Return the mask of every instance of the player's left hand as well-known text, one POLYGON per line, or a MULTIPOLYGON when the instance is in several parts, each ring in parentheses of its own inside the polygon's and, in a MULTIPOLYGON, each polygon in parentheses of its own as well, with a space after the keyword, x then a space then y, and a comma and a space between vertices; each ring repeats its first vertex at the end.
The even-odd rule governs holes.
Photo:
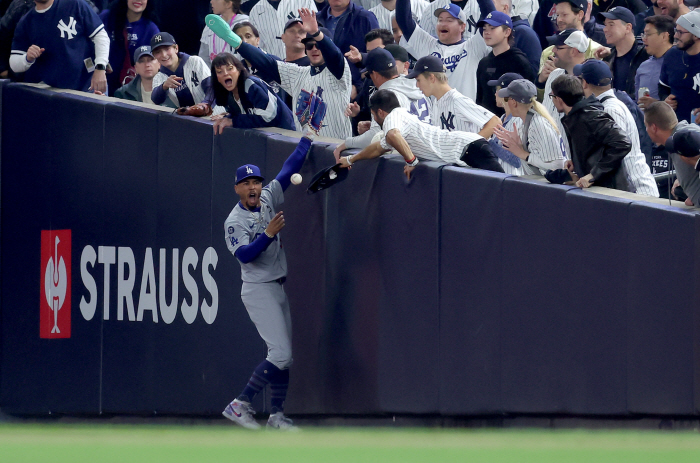
POLYGON ((415 169, 415 166, 404 165, 404 173, 406 176, 408 180, 410 180, 412 171, 415 169))
POLYGON ((98 91, 104 94, 107 90, 107 86, 106 71, 102 70, 94 70, 91 81, 91 85, 89 89, 96 92, 98 91))
POLYGON ((593 185, 593 176, 590 174, 585 175, 587 176, 582 177, 576 182, 576 186, 582 188, 587 188, 593 185))
POLYGON ((215 122, 213 128, 215 136, 216 135, 222 134, 225 127, 231 127, 233 123, 232 119, 225 117, 216 121, 215 122))
MULTIPOLYGON (((307 8, 300 8, 298 12, 302 21, 301 28, 306 32, 310 34, 315 34, 319 29, 319 27, 316 18, 316 13, 307 8)), ((319 41, 324 37, 322 32, 315 40, 319 41)))

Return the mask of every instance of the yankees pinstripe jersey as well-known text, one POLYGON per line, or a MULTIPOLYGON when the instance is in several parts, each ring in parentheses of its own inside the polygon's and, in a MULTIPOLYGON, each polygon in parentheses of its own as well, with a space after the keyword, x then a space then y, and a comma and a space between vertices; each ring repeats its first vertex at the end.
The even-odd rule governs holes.
POLYGON ((199 56, 190 56, 184 53, 178 53, 180 64, 176 72, 173 72, 161 65, 160 71, 153 77, 153 90, 152 99, 157 104, 161 104, 165 99, 162 94, 164 90, 161 85, 167 80, 170 75, 176 75, 185 79, 178 88, 167 90, 167 96, 179 107, 197 104, 203 101, 210 86, 210 69, 199 56))
MULTIPOLYGON (((424 9, 420 21, 417 21, 422 29, 429 33, 433 37, 437 38, 436 28, 438 19, 434 14, 435 10, 449 6, 452 3, 451 0, 435 0, 424 9)), ((477 0, 469 0, 463 9, 467 19, 465 31, 463 37, 467 39, 475 35, 480 35, 476 26, 479 20, 481 13, 477 0)), ((418 55, 422 57, 423 55, 418 55)))
POLYGON ((477 84, 476 72, 479 61, 487 55, 492 50, 485 43, 481 34, 477 34, 466 40, 452 45, 444 45, 421 28, 416 27, 408 42, 409 50, 414 56, 419 57, 430 55, 440 58, 446 66, 446 72, 450 86, 473 100, 476 98, 477 84))
MULTIPOLYGON (((498 161, 501 166, 506 174, 517 176, 521 176, 526 175, 524 171, 522 166, 524 162, 521 162, 521 167, 516 167, 500 158, 499 157, 498 161)), ((518 127, 518 131, 522 125, 522 119, 514 117, 510 115, 504 114, 501 118, 504 128, 510 131, 512 131, 514 127, 518 127)), ((502 144, 494 134, 492 138, 496 139, 498 144, 502 146, 502 144)))
MULTIPOLYGON (((420 90, 416 87, 414 79, 409 79, 404 76, 398 76, 382 84, 378 90, 390 90, 396 95, 402 108, 406 109, 412 114, 417 116, 420 121, 429 124, 431 120, 429 109, 429 104, 420 90)), ((363 148, 369 145, 375 134, 381 132, 381 128, 372 117, 371 125, 369 129, 364 133, 356 137, 350 137, 345 140, 345 144, 347 148, 363 148)))
POLYGON ((386 117, 382 125, 383 136, 380 142, 383 149, 394 149, 386 140, 386 134, 393 129, 397 129, 406 141, 414 155, 421 160, 455 164, 466 167, 466 163, 460 160, 464 150, 471 142, 484 138, 477 134, 466 132, 450 132, 419 121, 417 117, 411 114, 404 108, 394 108, 386 117))
POLYGON ((571 159, 570 149, 568 139, 561 120, 564 114, 558 112, 554 104, 552 99, 549 95, 551 94, 551 85, 554 80, 561 75, 565 74, 565 69, 557 68, 550 73, 545 85, 543 104, 557 124, 557 127, 564 143, 565 151, 565 155, 567 159, 571 159))
POLYGON ((632 146, 632 150, 623 158, 623 164, 627 173, 628 180, 634 187, 636 193, 649 196, 659 197, 658 188, 656 182, 652 176, 644 155, 641 150, 639 137, 636 123, 631 113, 624 103, 615 97, 614 90, 612 89, 600 94, 597 98, 601 101, 605 112, 611 116, 622 130, 630 139, 632 146))
POLYGON ((314 0, 281 0, 276 10, 267 0, 260 0, 251 10, 249 15, 251 23, 255 25, 259 32, 260 36, 260 47, 264 49, 269 53, 283 59, 286 55, 285 47, 280 37, 284 31, 285 24, 290 19, 299 17, 298 9, 303 8, 307 8, 314 12, 318 11, 314 0))
POLYGON ((527 19, 530 25, 534 25, 535 16, 536 16, 540 6, 538 0, 512 0, 512 7, 511 16, 518 16, 522 19, 527 19))
POLYGON ((430 109, 432 125, 448 131, 461 131, 477 133, 481 131, 485 124, 495 116, 492 112, 478 105, 471 99, 461 94, 455 89, 451 89, 439 99, 432 97, 430 99, 431 108, 430 109))
POLYGON ((531 118, 528 127, 527 133, 524 132, 525 124, 521 122, 518 126, 518 132, 524 147, 530 152, 527 162, 523 161, 522 166, 525 175, 544 175, 548 169, 559 169, 564 168, 564 149, 562 137, 560 135, 546 118, 531 109, 529 112, 531 118))
MULTIPOLYGON (((376 16, 380 28, 391 31, 392 29, 391 18, 395 11, 393 10, 389 10, 385 7, 383 2, 377 2, 379 3, 375 6, 368 9, 376 16)), ((419 24, 424 10, 428 6, 428 2, 425 0, 411 0, 411 11, 414 21, 419 24)), ((363 6, 363 8, 367 8, 363 6)))
MULTIPOLYGON (((198 56, 203 59, 206 64, 210 66, 213 59, 217 54, 226 52, 229 53, 234 54, 235 50, 227 43, 222 39, 214 34, 214 32, 207 26, 205 26, 200 41, 200 48, 198 56)), ((238 23, 251 20, 248 16, 243 14, 235 14, 228 26, 232 28, 238 23)))
MULTIPOLYGON (((228 249, 234 255, 241 246, 250 244, 263 233, 276 213, 276 209, 284 202, 284 192, 279 182, 274 178, 268 185, 263 188, 260 197, 260 207, 253 211, 247 210, 239 201, 233 209, 225 222, 225 238, 228 249)), ((287 276, 287 265, 285 253, 280 241, 281 237, 279 232, 270 245, 254 261, 247 263, 241 263, 241 277, 244 282, 260 283, 272 281, 287 276)))

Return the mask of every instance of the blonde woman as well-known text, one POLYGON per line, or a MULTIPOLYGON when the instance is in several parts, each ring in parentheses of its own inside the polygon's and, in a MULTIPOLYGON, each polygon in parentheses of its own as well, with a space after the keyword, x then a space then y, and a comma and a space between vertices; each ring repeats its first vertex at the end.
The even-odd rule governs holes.
POLYGON ((497 96, 503 99, 504 106, 514 117, 521 120, 521 125, 512 129, 497 127, 494 132, 504 147, 523 161, 522 166, 524 175, 544 175, 548 170, 564 169, 565 155, 564 144, 555 122, 544 106, 536 101, 537 89, 533 83, 524 79, 513 80, 506 88, 499 89, 497 96))

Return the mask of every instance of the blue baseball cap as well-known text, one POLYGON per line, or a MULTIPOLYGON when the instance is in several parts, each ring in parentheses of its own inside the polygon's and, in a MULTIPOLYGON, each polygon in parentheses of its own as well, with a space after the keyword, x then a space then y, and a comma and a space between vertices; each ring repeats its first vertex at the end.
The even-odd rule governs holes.
POLYGON ((368 53, 365 62, 365 68, 359 72, 363 75, 372 71, 380 72, 397 67, 394 57, 388 50, 379 47, 372 50, 368 53))
POLYGON ((593 59, 589 59, 585 63, 574 66, 573 71, 573 75, 577 77, 582 77, 588 83, 595 86, 606 86, 612 84, 612 74, 609 65, 603 61, 593 59))
POLYGON ((665 146, 668 153, 676 153, 684 157, 691 158, 700 155, 700 132, 693 130, 680 130, 667 139, 665 146))
POLYGON ((601 12, 600 15, 608 19, 618 20, 618 19, 626 23, 632 24, 633 28, 636 26, 636 22, 634 14, 628 9, 624 7, 617 6, 612 8, 606 12, 601 12))
POLYGON ((152 52, 152 50, 150 46, 145 45, 137 48, 136 49, 134 53, 134 63, 137 63, 140 58, 141 57, 145 55, 151 56, 151 57, 155 58, 152 52))
POLYGON ((442 12, 447 12, 453 17, 465 23, 467 22, 466 14, 458 5, 454 3, 450 3, 449 5, 443 8, 439 8, 435 10, 434 15, 435 17, 439 17, 442 12))
POLYGON ((159 47, 164 46, 171 46, 177 44, 173 36, 166 32, 160 32, 153 36, 150 42, 151 49, 154 50, 159 47))
POLYGON ((492 11, 482 20, 477 23, 477 27, 482 27, 486 24, 496 27, 501 26, 507 26, 512 29, 513 27, 512 21, 509 15, 499 11, 492 11))
POLYGON ((517 73, 505 73, 495 80, 489 80, 486 85, 494 87, 499 86, 503 88, 507 87, 510 83, 516 80, 523 79, 525 78, 517 73))
POLYGON ((259 180, 264 180, 264 178, 261 174, 260 169, 256 166, 251 164, 247 164, 238 168, 236 173, 236 177, 235 184, 237 184, 248 178, 253 177, 261 179, 259 180))
POLYGON ((416 63, 413 69, 406 77, 412 79, 425 72, 439 72, 446 73, 446 68, 444 64, 441 59, 431 55, 427 55, 419 59, 416 63))

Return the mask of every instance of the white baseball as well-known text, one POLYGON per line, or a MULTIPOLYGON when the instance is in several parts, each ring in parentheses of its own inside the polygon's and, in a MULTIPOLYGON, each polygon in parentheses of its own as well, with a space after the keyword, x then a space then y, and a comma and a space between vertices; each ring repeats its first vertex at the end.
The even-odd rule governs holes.
POLYGON ((301 183, 302 181, 302 176, 298 173, 296 173, 291 176, 291 183, 295 185, 297 185, 301 183))

